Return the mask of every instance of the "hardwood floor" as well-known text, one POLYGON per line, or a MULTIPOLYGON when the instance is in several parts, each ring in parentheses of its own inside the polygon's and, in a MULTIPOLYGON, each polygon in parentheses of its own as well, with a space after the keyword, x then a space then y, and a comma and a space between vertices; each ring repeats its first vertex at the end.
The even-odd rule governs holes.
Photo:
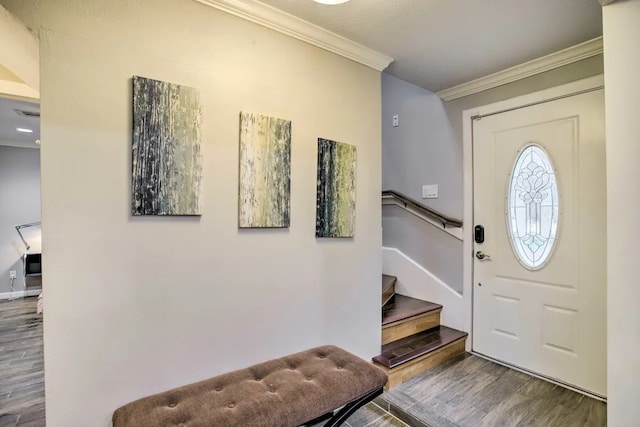
POLYGON ((411 426, 450 427, 538 426, 543 427, 597 427, 606 426, 606 404, 602 402, 467 353, 412 379, 387 392, 375 402, 411 426))
MULTIPOLYGON (((407 425, 394 416, 390 414, 374 403, 369 403, 369 404, 361 408, 350 417, 347 420, 343 425, 343 427, 406 427, 407 425)), ((322 422, 309 427, 320 427, 324 425, 324 422, 322 422)))
POLYGON ((44 373, 43 348, 43 324, 42 315, 36 314, 36 297, 27 298, 0 302, 0 427, 28 427, 45 426, 44 373))

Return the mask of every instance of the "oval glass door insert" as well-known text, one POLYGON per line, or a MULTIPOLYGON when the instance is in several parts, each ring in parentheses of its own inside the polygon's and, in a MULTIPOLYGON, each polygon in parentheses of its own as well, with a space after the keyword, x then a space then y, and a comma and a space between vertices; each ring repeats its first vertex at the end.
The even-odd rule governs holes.
POLYGON ((524 267, 530 270, 536 270, 542 268, 548 261, 557 239, 559 208, 558 187, 554 168, 549 157, 543 148, 536 144, 530 143, 523 148, 515 161, 509 185, 507 200, 507 220, 510 240, 515 256, 524 267))

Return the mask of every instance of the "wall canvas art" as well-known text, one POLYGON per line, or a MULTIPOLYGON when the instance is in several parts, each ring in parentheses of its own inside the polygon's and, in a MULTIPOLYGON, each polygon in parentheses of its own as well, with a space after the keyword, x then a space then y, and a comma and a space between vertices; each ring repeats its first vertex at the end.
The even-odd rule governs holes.
POLYGON ((354 237, 356 186, 356 146, 319 138, 318 143, 317 188, 316 227, 316 237, 354 237))
POLYGON ((240 117, 239 186, 239 228, 285 228, 290 226, 290 181, 291 159, 291 121, 241 111, 240 117))
POLYGON ((197 89, 142 77, 133 76, 133 142, 132 215, 200 215, 199 196, 201 177, 200 129, 201 115, 200 97, 197 89))

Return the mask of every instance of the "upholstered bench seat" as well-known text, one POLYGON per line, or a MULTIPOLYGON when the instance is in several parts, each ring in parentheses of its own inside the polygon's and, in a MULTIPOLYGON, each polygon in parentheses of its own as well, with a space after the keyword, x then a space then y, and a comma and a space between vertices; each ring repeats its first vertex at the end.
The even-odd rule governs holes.
POLYGON ((338 426, 359 407, 380 394, 387 380, 386 374, 368 362, 336 346, 322 346, 225 374, 143 398, 122 406, 113 413, 113 427, 181 426, 186 427, 215 427, 232 426, 255 427, 293 427, 301 425, 331 413, 338 408, 343 407, 326 425, 338 426))

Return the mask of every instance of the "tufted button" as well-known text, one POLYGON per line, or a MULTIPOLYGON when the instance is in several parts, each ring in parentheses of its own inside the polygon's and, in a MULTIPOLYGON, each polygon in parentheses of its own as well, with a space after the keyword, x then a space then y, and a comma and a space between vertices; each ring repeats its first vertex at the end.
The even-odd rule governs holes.
POLYGON ((337 367, 338 370, 342 370, 343 368, 343 366, 339 365, 337 367))
POLYGON ((176 404, 175 402, 170 402, 168 405, 168 407, 173 408, 177 405, 176 404))
POLYGON ((183 427, 186 425, 183 423, 181 423, 176 426, 178 427, 183 427))
POLYGON ((231 403, 226 406, 231 409, 235 407, 236 406, 235 403, 231 403))
POLYGON ((216 387, 215 390, 216 392, 220 392, 222 389, 222 387, 216 387))
POLYGON ((311 381, 312 379, 312 377, 308 376, 304 379, 307 381, 311 381))
POLYGON ((254 380, 256 381, 260 381, 263 380, 259 377, 255 377, 254 380))
POLYGON ((318 357, 321 359, 324 359, 326 356, 324 354, 320 354, 318 357))

